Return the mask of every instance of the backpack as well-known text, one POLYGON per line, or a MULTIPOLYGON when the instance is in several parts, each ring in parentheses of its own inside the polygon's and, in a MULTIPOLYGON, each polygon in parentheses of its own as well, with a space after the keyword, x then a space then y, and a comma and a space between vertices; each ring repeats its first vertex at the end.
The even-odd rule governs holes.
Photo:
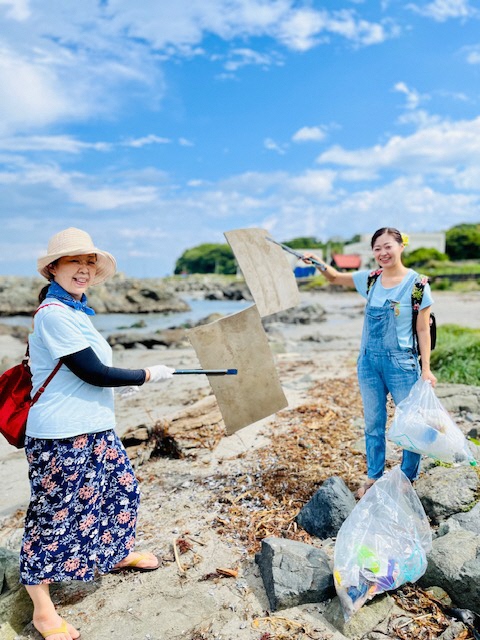
MULTIPOLYGON (((47 386, 61 367, 62 361, 58 363, 32 399, 30 394, 32 389, 31 371, 28 363, 29 357, 28 345, 25 356, 21 363, 4 372, 0 377, 0 431, 10 444, 18 448, 24 447, 26 426, 29 410, 32 405, 36 403, 47 386)), ((39 307, 35 313, 41 308, 54 305, 47 304, 39 307)))
MULTIPOLYGON (((417 352, 418 350, 418 338, 416 328, 416 321, 423 298, 425 286, 429 281, 428 276, 420 274, 418 274, 414 282, 411 293, 412 315, 412 330, 414 341, 414 345, 417 344, 417 352)), ((435 350, 437 333, 436 328, 436 319, 434 313, 430 312, 430 328, 431 350, 435 350)), ((367 283, 367 296, 375 283, 382 273, 381 269, 370 272, 368 276, 367 283)))

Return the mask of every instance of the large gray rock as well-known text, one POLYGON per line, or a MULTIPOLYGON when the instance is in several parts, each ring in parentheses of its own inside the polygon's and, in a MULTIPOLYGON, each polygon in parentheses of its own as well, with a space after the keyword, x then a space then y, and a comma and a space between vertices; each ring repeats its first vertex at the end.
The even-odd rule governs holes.
POLYGON ((480 537, 470 530, 451 531, 445 535, 437 538, 433 541, 432 550, 428 556, 428 564, 426 572, 419 582, 423 586, 428 587, 432 585, 437 585, 443 588, 451 597, 455 604, 462 608, 469 609, 480 615, 480 537))
POLYGON ((260 553, 256 554, 255 560, 259 567, 270 605, 273 611, 312 602, 319 602, 329 599, 334 595, 333 578, 327 555, 321 550, 301 542, 280 538, 271 537, 263 539, 260 553))
POLYGON ((462 466, 451 468, 440 466, 436 466, 431 468, 416 481, 415 488, 427 514, 436 525, 454 514, 469 509, 477 501, 480 488, 480 479, 474 468, 469 466, 462 466))
POLYGON ((301 510, 296 518, 297 523, 310 534, 322 539, 336 536, 341 526, 356 505, 355 499, 352 493, 341 478, 336 476, 327 479, 317 491, 310 500, 301 510))
POLYGON ((477 503, 471 510, 455 514, 445 521, 440 524, 437 533, 438 536, 444 535, 451 531, 456 531, 460 529, 471 531, 480 536, 480 503, 477 503))

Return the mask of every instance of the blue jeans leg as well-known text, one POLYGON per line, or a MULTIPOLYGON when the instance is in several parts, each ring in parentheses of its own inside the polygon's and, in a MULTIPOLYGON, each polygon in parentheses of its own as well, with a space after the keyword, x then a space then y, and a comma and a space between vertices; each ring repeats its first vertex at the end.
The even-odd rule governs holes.
MULTIPOLYGON (((416 356, 409 354, 402 354, 390 357, 385 369, 385 374, 387 385, 395 404, 396 405, 408 396, 412 387, 418 379, 420 374, 420 370, 416 356)), ((416 479, 419 473, 421 458, 419 454, 404 450, 402 458, 401 468, 407 477, 412 481, 416 479)))
POLYGON ((385 436, 387 415, 386 408, 386 400, 388 391, 384 381, 377 357, 367 354, 362 354, 358 361, 358 380, 364 408, 367 473, 369 478, 378 479, 383 475, 386 455, 386 443, 385 436))

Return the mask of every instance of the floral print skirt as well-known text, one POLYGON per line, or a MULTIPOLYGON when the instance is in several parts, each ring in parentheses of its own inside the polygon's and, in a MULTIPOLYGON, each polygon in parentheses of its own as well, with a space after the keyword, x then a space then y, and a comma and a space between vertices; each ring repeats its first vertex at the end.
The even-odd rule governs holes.
POLYGON ((20 558, 20 579, 23 584, 32 585, 73 580, 94 580, 95 571, 107 573, 134 548, 139 495, 138 484, 125 449, 114 431, 110 430, 66 439, 42 439, 26 437, 25 449, 29 466, 31 497, 26 519, 20 558))

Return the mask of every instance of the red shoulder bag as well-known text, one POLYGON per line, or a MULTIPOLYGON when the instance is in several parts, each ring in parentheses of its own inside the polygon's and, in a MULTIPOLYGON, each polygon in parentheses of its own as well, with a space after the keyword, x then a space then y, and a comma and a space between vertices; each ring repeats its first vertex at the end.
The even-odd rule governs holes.
MULTIPOLYGON (((4 372, 0 377, 0 431, 11 445, 21 449, 25 442, 25 435, 28 413, 31 406, 36 403, 62 365, 60 360, 32 399, 30 395, 32 388, 31 372, 28 363, 28 346, 24 360, 19 364, 4 372)), ((50 305, 44 305, 37 309, 36 313, 42 308, 50 305)))

